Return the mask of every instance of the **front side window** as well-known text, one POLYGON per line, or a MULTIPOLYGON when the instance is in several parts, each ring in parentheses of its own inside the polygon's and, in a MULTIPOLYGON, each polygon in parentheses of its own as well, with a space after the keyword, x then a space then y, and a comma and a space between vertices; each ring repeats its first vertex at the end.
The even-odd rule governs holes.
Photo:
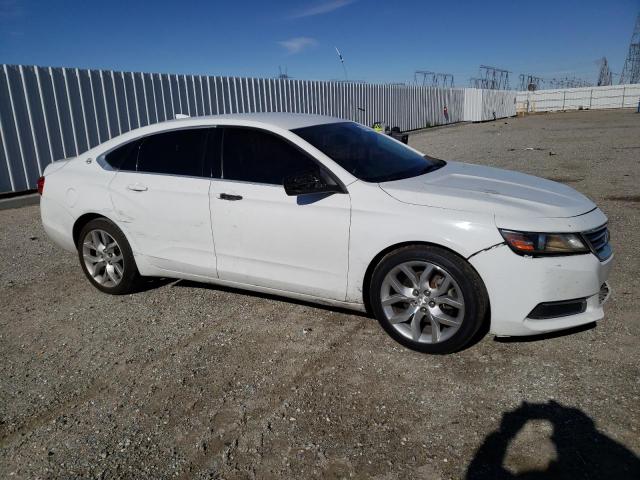
POLYGON ((367 182, 384 182, 417 176, 436 169, 444 165, 443 161, 422 156, 405 146, 387 136, 353 122, 341 122, 301 128, 292 130, 296 134, 321 151, 354 176, 367 182))
POLYGON ((224 129, 223 146, 222 178, 247 182, 279 185, 283 185, 283 180, 287 176, 317 168, 317 164, 305 154, 283 139, 271 133, 256 129, 228 127, 224 129))

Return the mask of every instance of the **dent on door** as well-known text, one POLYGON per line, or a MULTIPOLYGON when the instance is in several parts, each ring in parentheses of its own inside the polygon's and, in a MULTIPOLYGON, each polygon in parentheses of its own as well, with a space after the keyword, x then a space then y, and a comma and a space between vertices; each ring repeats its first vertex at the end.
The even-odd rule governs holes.
POLYGON ((123 172, 119 172, 111 183, 112 200, 116 213, 127 225, 127 229, 133 237, 139 253, 147 256, 152 264, 169 272, 176 272, 207 277, 216 277, 215 256, 210 220, 209 201, 210 179, 123 172))

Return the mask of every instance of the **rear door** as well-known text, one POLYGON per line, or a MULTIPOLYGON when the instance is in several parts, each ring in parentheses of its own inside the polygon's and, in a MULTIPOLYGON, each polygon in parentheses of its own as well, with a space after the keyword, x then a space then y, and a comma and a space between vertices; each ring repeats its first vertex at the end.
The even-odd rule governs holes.
POLYGON ((164 132, 149 136, 128 146, 128 150, 124 151, 119 170, 110 185, 112 202, 118 219, 131 237, 135 253, 145 255, 153 265, 166 271, 216 278, 216 264, 209 208, 210 168, 206 163, 204 152, 210 131, 212 142, 217 134, 216 129, 194 128, 164 132))
POLYGON ((346 293, 350 215, 350 196, 345 193, 288 196, 283 187, 283 178, 319 166, 316 161, 283 138, 265 130, 225 126, 222 145, 222 178, 212 179, 211 208, 219 277, 224 280, 344 301, 346 293))

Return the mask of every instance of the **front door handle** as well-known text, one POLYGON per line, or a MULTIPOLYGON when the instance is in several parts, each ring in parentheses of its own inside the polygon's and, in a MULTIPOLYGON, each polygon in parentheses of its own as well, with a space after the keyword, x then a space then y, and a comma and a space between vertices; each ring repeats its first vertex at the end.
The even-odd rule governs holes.
POLYGON ((241 200, 244 198, 240 195, 236 195, 224 193, 222 193, 219 195, 219 199, 231 201, 236 201, 241 200))
POLYGON ((131 184, 127 186, 127 189, 130 190, 140 192, 149 190, 148 189, 148 187, 144 185, 139 183, 134 183, 136 184, 131 184))

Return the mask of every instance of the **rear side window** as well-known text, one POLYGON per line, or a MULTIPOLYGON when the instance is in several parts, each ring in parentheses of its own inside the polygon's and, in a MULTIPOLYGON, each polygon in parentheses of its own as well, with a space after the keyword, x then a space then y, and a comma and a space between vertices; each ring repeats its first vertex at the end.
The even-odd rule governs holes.
POLYGON ((309 170, 318 166, 311 158, 283 139, 271 133, 255 129, 237 128, 224 128, 223 147, 222 177, 226 179, 258 183, 282 185, 284 177, 309 170))
POLYGON ((104 156, 104 161, 108 164, 110 168, 116 170, 120 169, 127 170, 135 170, 138 151, 141 141, 137 140, 126 144, 113 150, 104 156))
POLYGON ((140 172, 157 173, 174 175, 197 176, 209 176, 209 172, 205 173, 204 164, 204 142, 206 138, 207 129, 190 129, 167 132, 150 136, 143 139, 138 151, 136 170, 140 172))

